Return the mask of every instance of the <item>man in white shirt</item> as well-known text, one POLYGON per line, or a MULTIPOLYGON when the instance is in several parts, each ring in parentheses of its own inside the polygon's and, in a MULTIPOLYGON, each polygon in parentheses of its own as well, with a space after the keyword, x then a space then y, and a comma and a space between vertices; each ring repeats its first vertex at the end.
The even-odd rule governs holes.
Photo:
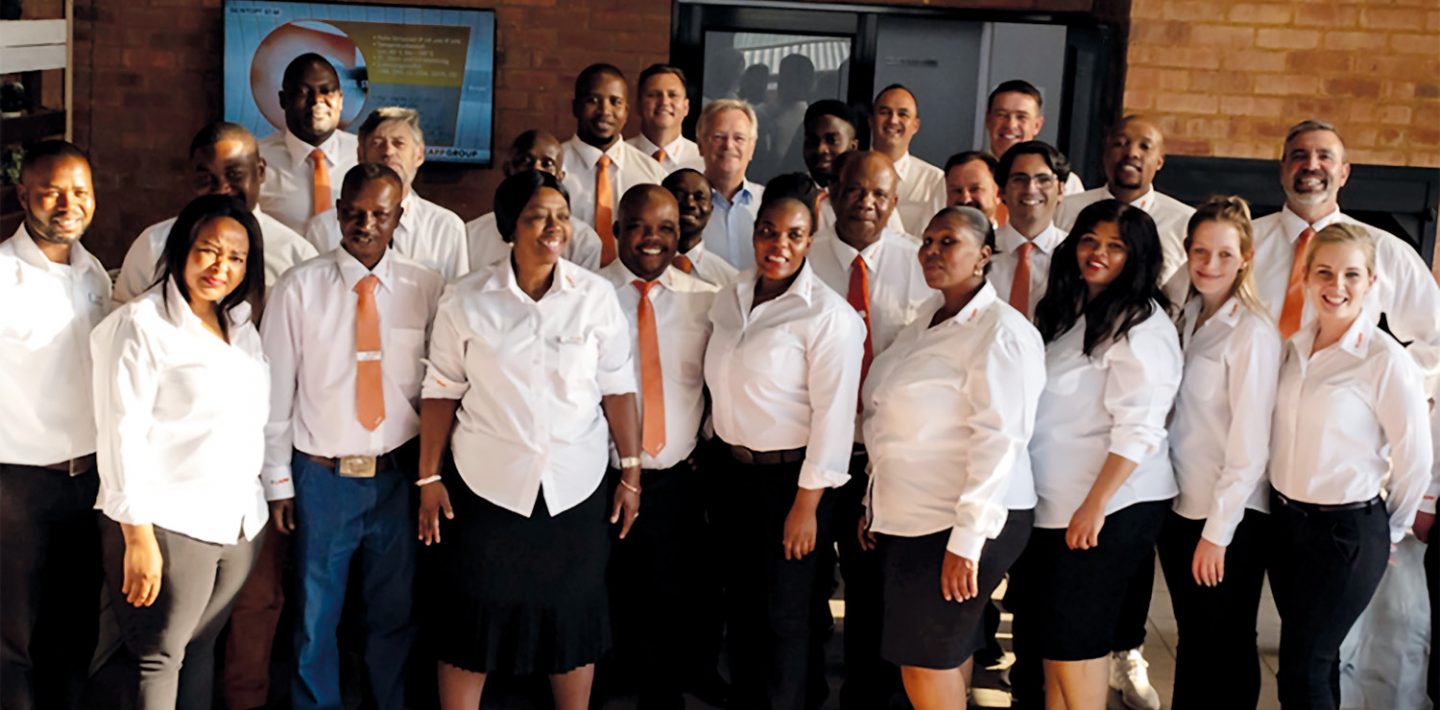
POLYGON ((678 269, 715 286, 723 286, 734 280, 740 271, 720 256, 706 249, 703 238, 707 226, 713 213, 713 188, 702 173, 684 167, 669 175, 661 184, 678 200, 680 235, 674 263, 678 269))
MULTIPOLYGON (((392 246, 403 255, 441 274, 449 283, 469 272, 470 262, 464 222, 455 213, 423 198, 414 189, 414 179, 424 159, 424 138, 417 111, 411 107, 379 107, 369 114, 359 130, 358 161, 383 164, 395 171, 404 180, 404 197, 400 204, 401 211, 392 246)), ((340 222, 335 212, 325 212, 309 219, 304 236, 323 254, 338 247, 342 239, 340 222)))
POLYGON ((66 141, 46 141, 31 146, 23 155, 16 195, 25 217, 19 229, 0 245, 0 355, 0 497, 0 706, 11 708, 77 708, 96 641, 100 550, 94 507, 99 486, 95 468, 96 435, 89 333, 110 309, 110 281, 101 263, 79 244, 93 217, 95 202, 90 165, 85 153, 66 141))
POLYGON ((1062 199, 1061 188, 1069 171, 1068 162, 1058 150, 1038 140, 1015 145, 999 160, 995 178, 1000 186, 1002 198, 1008 210, 1008 224, 996 230, 995 251, 991 261, 988 278, 997 291, 998 296, 1033 320, 1036 306, 1045 293, 1051 261, 1055 251, 1068 234, 1054 225, 1054 218, 1062 199))
POLYGON ((428 330, 445 283, 441 275, 389 248, 403 213, 404 178, 383 164, 363 163, 347 173, 337 210, 344 234, 338 248, 292 271, 272 293, 262 327, 262 340, 270 366, 272 391, 263 480, 277 532, 293 537, 299 590, 296 599, 295 673, 291 688, 296 708, 341 707, 341 683, 336 635, 354 557, 361 557, 355 584, 363 603, 364 655, 371 692, 380 708, 399 710, 405 707, 403 676, 412 635, 411 610, 417 549, 412 493, 417 467, 418 405, 428 330))
MULTIPOLYGON (((565 152, 560 143, 552 134, 542 129, 533 129, 522 133, 512 142, 508 159, 500 166, 506 178, 523 171, 534 170, 551 174, 563 183, 565 178, 564 161, 565 152)), ((510 257, 511 245, 500 236, 494 211, 466 223, 466 229, 471 271, 481 271, 510 257)), ((598 271, 601 257, 601 245, 599 236, 591 226, 578 218, 572 210, 571 216, 572 236, 563 253, 564 258, 591 271, 598 271)))
MULTIPOLYGON (((1170 283, 1172 277, 1182 270, 1186 260, 1184 245, 1189 220, 1195 209, 1153 188, 1154 175, 1163 167, 1165 155, 1163 134, 1155 124, 1139 116, 1131 115, 1123 118, 1108 136, 1102 159, 1107 179, 1107 185, 1066 197, 1056 217, 1056 224, 1069 232, 1082 209, 1103 199, 1117 199, 1142 209, 1154 219, 1159 232, 1164 260, 1160 278, 1161 285, 1170 283)), ((1171 293, 1172 297, 1184 297, 1184 288, 1178 293, 1171 293)))
MULTIPOLYGON (((1038 88, 1026 81, 1017 79, 1002 82, 988 96, 987 111, 984 123, 991 155, 999 161, 1012 146, 1020 143, 1035 140, 1044 125, 1043 100, 1038 88)), ((1065 179, 1063 195, 1078 194, 1086 189, 1077 174, 1071 171, 1065 179)))
POLYGON ((966 206, 980 210, 995 228, 1005 226, 1008 222, 1008 212, 1000 199, 1000 190, 995 178, 998 161, 991 155, 978 151, 966 151, 950 156, 944 167, 947 206, 955 207, 966 206))
MULTIPOLYGON (((190 175, 195 197, 213 194, 231 195, 241 199, 253 212, 261 228, 264 240, 264 276, 267 289, 291 267, 316 255, 316 249, 296 232, 262 210, 259 205, 260 188, 266 173, 265 161, 259 157, 257 142, 245 128, 237 124, 221 121, 208 124, 195 135, 190 148, 190 175)), ((113 298, 117 305, 132 300, 156 283, 159 263, 171 228, 176 220, 172 217, 147 228, 133 241, 125 257, 115 284, 113 298)))
POLYGON ((259 201, 266 211, 296 232, 303 232, 308 219, 333 208, 344 175, 356 162, 357 137, 338 129, 343 107, 343 93, 335 68, 320 54, 306 53, 291 61, 284 72, 279 100, 285 116, 286 127, 260 140, 258 149, 267 167, 259 201))
POLYGON ((909 153, 910 144, 920 128, 921 122, 918 112, 918 101, 913 92, 903 85, 893 84, 881 90, 876 96, 872 106, 871 125, 872 147, 890 158, 899 177, 897 210, 906 233, 916 237, 922 233, 932 217, 945 206, 944 174, 939 168, 909 153))
POLYGON ((705 165, 704 174, 712 188, 713 216, 703 232, 707 248, 741 271, 750 268, 755 262, 752 240, 755 218, 763 196, 763 187, 747 179, 746 174, 754 153, 758 134, 758 121, 754 108, 747 102, 737 99, 719 99, 706 105, 698 119, 696 135, 705 165))
POLYGON ((667 171, 649 155, 622 140, 621 134, 628 117, 628 89, 623 73, 613 65, 600 63, 587 66, 576 78, 572 108, 576 123, 576 134, 564 143, 566 169, 562 182, 569 193, 571 214, 594 227, 601 240, 601 266, 608 265, 616 256, 614 236, 612 231, 616 204, 627 189, 636 184, 660 184, 667 171))
MULTIPOLYGON (((806 111, 803 127, 803 159, 810 176, 821 189, 817 211, 816 233, 833 229, 835 222, 835 209, 829 188, 837 180, 843 156, 859 148, 856 129, 857 121, 853 111, 844 102, 828 99, 813 103, 806 111)), ((897 232, 906 232, 898 210, 892 210, 886 227, 897 232)))
POLYGON ((704 169, 697 144, 681 135, 682 125, 690 110, 685 75, 681 69, 666 64, 653 64, 640 74, 637 87, 640 109, 641 133, 626 142, 658 162, 667 174, 681 168, 704 169))
MULTIPOLYGON (((633 337, 642 427, 641 485, 646 513, 616 547, 611 561, 612 603, 617 613, 616 640, 622 663, 637 663, 642 707, 680 707, 682 682, 692 670, 686 663, 709 639, 697 637, 696 617, 705 613, 695 592, 715 587, 696 554, 703 543, 704 493, 694 454, 705 408, 704 383, 700 367, 710 332, 708 314, 718 288, 673 267, 681 231, 679 206, 670 192, 659 186, 641 185, 630 188, 620 202, 616 223, 618 259, 599 272, 614 284, 633 337)), ((618 456, 612 452, 612 467, 618 471, 618 456)))

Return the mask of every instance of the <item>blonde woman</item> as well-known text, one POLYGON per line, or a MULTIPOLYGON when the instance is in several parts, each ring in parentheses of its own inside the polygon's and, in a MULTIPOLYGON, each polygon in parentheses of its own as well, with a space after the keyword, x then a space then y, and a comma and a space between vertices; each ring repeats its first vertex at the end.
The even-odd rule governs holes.
POLYGON ((1216 197, 1200 206, 1189 222, 1185 242, 1190 289, 1178 320, 1185 369, 1170 426, 1170 454, 1180 491, 1159 537, 1159 556, 1171 595, 1180 637, 1173 708, 1255 708, 1261 688, 1255 626, 1264 575, 1264 534, 1268 492, 1264 484, 1281 350, 1280 335, 1256 297, 1253 276, 1254 241, 1248 204, 1240 197, 1216 197))

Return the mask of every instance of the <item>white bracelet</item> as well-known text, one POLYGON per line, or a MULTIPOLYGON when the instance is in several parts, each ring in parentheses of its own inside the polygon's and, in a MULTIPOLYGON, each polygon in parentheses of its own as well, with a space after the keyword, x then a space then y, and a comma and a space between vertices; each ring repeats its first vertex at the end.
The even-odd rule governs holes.
POLYGON ((418 487, 422 487, 442 480, 441 475, 433 475, 428 477, 422 478, 416 481, 415 484, 418 487))

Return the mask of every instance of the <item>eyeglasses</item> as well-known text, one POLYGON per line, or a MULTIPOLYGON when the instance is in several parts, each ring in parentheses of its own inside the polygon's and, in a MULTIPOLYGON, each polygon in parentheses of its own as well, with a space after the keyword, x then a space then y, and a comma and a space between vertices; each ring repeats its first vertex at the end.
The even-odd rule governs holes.
POLYGON ((1007 184, 1019 187, 1025 187, 1032 183, 1041 188, 1046 189, 1054 186, 1058 183, 1058 179, 1056 175, 1048 173, 1031 176, 1023 173, 1016 173, 1010 175, 1007 180, 1007 184))

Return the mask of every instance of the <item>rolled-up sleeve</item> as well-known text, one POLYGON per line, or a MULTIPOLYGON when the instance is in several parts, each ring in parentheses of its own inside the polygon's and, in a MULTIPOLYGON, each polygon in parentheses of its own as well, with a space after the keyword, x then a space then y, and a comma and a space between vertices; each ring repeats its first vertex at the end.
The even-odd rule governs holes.
POLYGON ((629 327, 614 290, 607 289, 601 297, 602 303, 598 310, 595 332, 598 347, 597 382, 602 396, 632 394, 637 391, 629 327))
POLYGON ((825 315, 807 345, 807 380, 811 409, 810 427, 805 457, 799 476, 799 487, 807 489, 838 488, 849 480, 849 466, 855 435, 855 422, 865 337, 865 324, 855 312, 847 308, 835 310, 825 315))
POLYGON ((1104 355, 1107 372, 1104 406, 1113 419, 1108 452, 1138 464, 1159 449, 1166 437, 1166 421, 1179 387, 1183 362, 1176 332, 1167 328, 1144 328, 1143 324, 1135 327, 1111 346, 1104 355))
POLYGON ((124 524, 139 525, 151 523, 157 513, 148 499, 152 476, 157 467, 150 450, 149 435, 155 424, 153 411, 157 390, 159 367, 155 344, 129 317, 127 312, 97 326, 91 337, 94 379, 95 416, 97 429, 97 460, 101 486, 97 505, 107 517, 124 524))
POLYGON ((425 358, 426 372, 421 395, 423 399, 461 399, 470 388, 465 367, 465 333, 469 331, 464 324, 464 315, 458 295, 454 289, 448 289, 440 302, 432 330, 428 353, 429 357, 425 358))
POLYGON ((1242 337, 1234 338, 1236 346, 1227 359, 1226 395, 1230 411, 1230 419, 1224 445, 1224 458, 1202 534, 1204 539, 1223 548, 1229 545, 1243 517, 1246 503, 1264 476, 1270 455, 1270 435, 1279 377, 1281 345, 1279 334, 1267 325, 1256 324, 1242 337))

